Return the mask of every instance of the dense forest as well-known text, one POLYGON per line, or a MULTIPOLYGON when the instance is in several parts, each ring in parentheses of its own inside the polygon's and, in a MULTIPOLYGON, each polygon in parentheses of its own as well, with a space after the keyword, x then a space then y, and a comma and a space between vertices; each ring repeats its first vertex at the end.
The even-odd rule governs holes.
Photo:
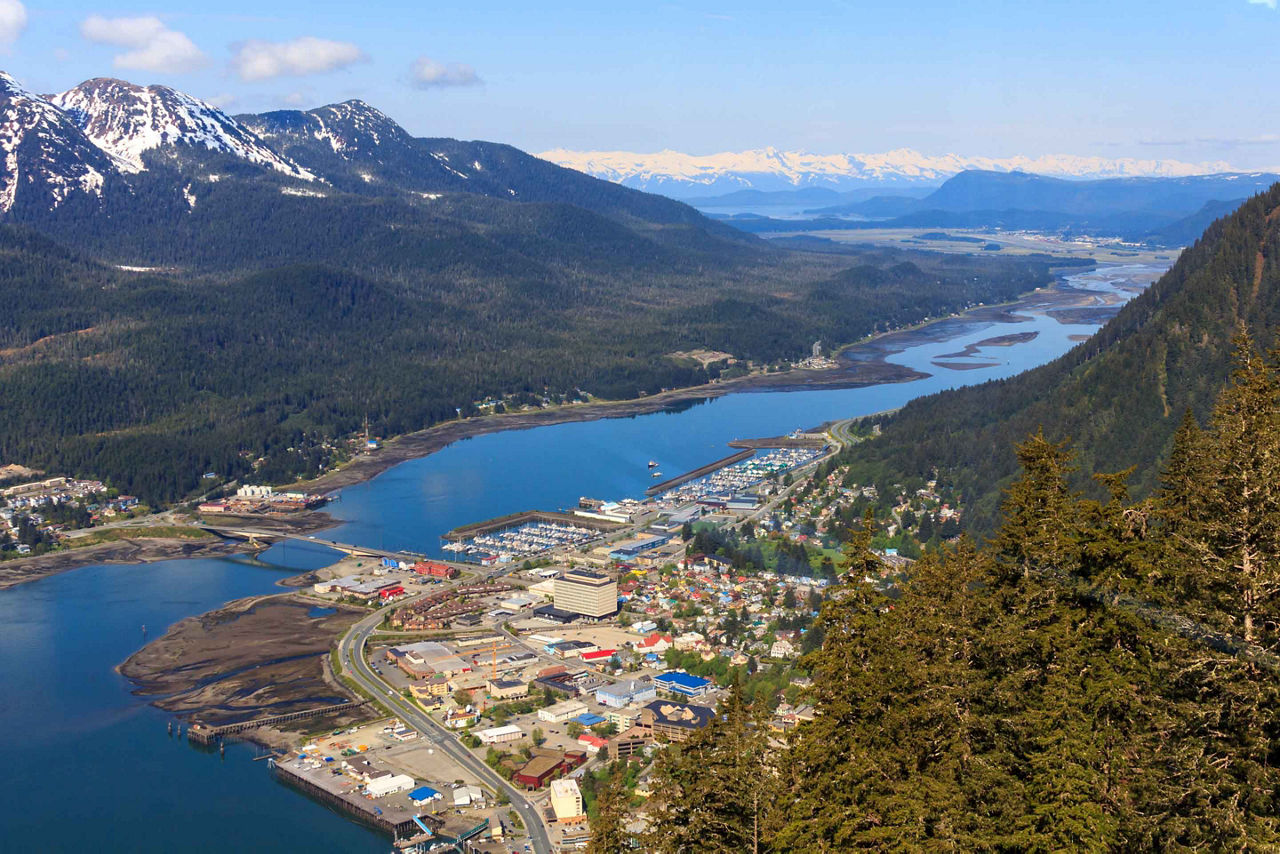
POLYGON ((1072 439, 1079 451, 1079 471, 1071 483, 1088 489, 1092 473, 1137 465, 1134 494, 1147 496, 1154 487, 1160 461, 1167 458, 1175 431, 1187 410, 1203 420, 1230 370, 1231 338, 1244 329, 1264 347, 1273 345, 1280 314, 1280 184, 1214 224, 1159 281, 1128 305, 1093 337, 1054 362, 1016 377, 915 400, 885 423, 882 438, 853 447, 847 456, 861 482, 890 483, 908 477, 926 477, 935 469, 967 496, 968 519, 978 534, 993 531, 1000 493, 1018 470, 1012 443, 1042 426, 1052 437, 1072 439))
MULTIPOLYGON (((1280 378, 1276 354, 1264 359, 1242 338, 1231 383, 1219 396, 1204 426, 1184 418, 1154 496, 1134 502, 1125 487, 1131 471, 1097 475, 1106 497, 1087 499, 1070 487, 1073 452, 1037 433, 1016 447, 1021 473, 1005 493, 1001 527, 985 547, 966 541, 918 561, 891 598, 863 579, 878 573, 870 516, 845 547, 844 579, 820 611, 823 645, 800 661, 812 676, 817 715, 783 743, 770 736, 756 708, 735 691, 711 726, 659 756, 642 816, 642 848, 657 852, 824 852, 864 850, 1055 851, 1274 850, 1280 843, 1280 427, 1280 378)), ((626 852, 637 831, 620 773, 599 794, 592 852, 626 852)))
POLYGON ((475 402, 491 396, 620 399, 708 381, 720 368, 669 357, 675 351, 710 347, 765 366, 800 358, 815 340, 840 342, 979 302, 1005 300, 1049 282, 1052 259, 971 257, 885 250, 819 254, 746 246, 684 224, 637 226, 568 205, 499 203, 480 197, 454 199, 440 209, 466 209, 454 217, 383 199, 301 199, 223 181, 226 198, 201 200, 189 218, 126 230, 101 217, 87 220, 71 248, 26 227, 0 226, 0 298, 7 310, 0 346, 0 460, 99 479, 155 505, 182 499, 198 488, 203 474, 279 481, 314 472, 343 451, 338 441, 359 431, 366 417, 378 435, 395 435, 476 413, 475 402), (245 216, 261 225, 246 231, 245 216))

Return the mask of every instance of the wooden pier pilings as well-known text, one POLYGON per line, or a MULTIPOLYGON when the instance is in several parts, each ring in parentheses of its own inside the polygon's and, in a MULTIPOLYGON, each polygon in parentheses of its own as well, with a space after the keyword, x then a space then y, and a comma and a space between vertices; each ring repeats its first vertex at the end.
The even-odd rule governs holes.
POLYGON ((221 725, 211 726, 200 723, 194 723, 188 728, 187 739, 200 744, 209 744, 215 742, 221 736, 233 734, 260 727, 303 720, 358 708, 367 704, 369 700, 358 700, 305 710, 221 725))

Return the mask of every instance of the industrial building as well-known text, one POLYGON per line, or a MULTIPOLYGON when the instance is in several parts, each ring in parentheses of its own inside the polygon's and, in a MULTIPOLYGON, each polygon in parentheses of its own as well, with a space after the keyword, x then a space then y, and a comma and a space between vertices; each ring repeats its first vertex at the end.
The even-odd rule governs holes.
POLYGON ((651 683, 635 680, 625 682, 620 682, 598 688, 595 694, 596 701, 601 704, 610 708, 619 709, 636 702, 645 702, 655 699, 657 695, 655 686, 651 683))
POLYGON ((558 610, 569 612, 586 617, 597 619, 613 615, 618 609, 618 586, 616 580, 604 574, 582 569, 571 569, 555 580, 553 607, 558 610))
POLYGON ((517 725, 506 725, 498 727, 481 730, 475 733, 483 744, 490 745, 518 740, 524 736, 523 731, 517 725))
POLYGON ((545 708, 538 710, 537 714, 539 719, 548 723, 558 723, 570 720, 588 711, 587 705, 575 700, 567 700, 545 708))

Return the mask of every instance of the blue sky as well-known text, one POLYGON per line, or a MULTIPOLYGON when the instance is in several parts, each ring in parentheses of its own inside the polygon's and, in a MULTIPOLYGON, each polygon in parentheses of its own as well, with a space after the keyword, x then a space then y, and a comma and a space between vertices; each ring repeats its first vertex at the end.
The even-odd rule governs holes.
POLYGON ((697 153, 771 146, 820 152, 874 152, 909 146, 927 153, 1000 156, 1066 153, 1228 162, 1242 168, 1280 167, 1280 15, 1273 3, 1244 0, 1024 2, 825 2, 647 3, 609 2, 491 3, 380 2, 352 5, 282 0, 144 3, 137 5, 0 0, 0 65, 32 89, 55 92, 95 75, 172 85, 238 112, 324 104, 357 96, 382 109, 416 134, 499 140, 535 151, 556 147, 648 151, 668 148, 697 153))

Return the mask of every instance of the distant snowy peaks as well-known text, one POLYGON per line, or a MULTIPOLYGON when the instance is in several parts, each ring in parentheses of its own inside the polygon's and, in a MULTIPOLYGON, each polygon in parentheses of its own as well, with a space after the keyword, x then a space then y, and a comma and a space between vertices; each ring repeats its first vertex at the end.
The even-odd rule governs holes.
POLYGON ((181 146, 205 149, 239 158, 299 179, 314 180, 315 176, 272 150, 248 129, 210 104, 165 86, 142 86, 111 78, 95 78, 63 93, 49 97, 49 101, 66 112, 95 144, 114 158, 123 172, 136 173, 146 169, 142 154, 157 149, 181 146))
POLYGON ((1020 171, 1065 178, 1178 177, 1231 171, 1228 163, 1189 163, 1173 160, 1150 160, 1059 155, 1036 157, 989 158, 954 155, 926 155, 908 148, 877 154, 815 154, 799 151, 781 151, 771 148, 696 156, 668 149, 650 154, 619 151, 575 151, 558 149, 540 153, 541 158, 631 187, 669 192, 685 188, 692 194, 750 188, 768 190, 825 185, 835 189, 877 183, 939 183, 965 170, 1020 171))

